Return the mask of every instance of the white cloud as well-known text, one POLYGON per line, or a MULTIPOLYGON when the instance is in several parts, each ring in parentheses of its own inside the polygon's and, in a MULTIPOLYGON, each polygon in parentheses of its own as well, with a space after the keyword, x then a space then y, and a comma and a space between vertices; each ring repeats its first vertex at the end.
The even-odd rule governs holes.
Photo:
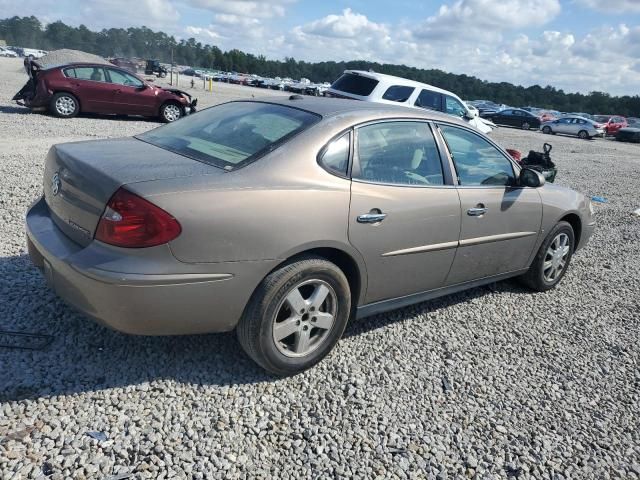
POLYGON ((183 0, 190 6, 224 14, 228 14, 245 17, 260 18, 264 18, 281 17, 285 15, 287 5, 296 0, 193 0, 183 0))
POLYGON ((514 30, 544 25, 556 17, 561 11, 560 0, 458 0, 450 6, 443 3, 437 14, 426 19, 413 33, 419 38, 468 37, 480 35, 485 38, 499 38, 502 31, 514 30))
POLYGON ((215 14, 214 19, 215 23, 236 27, 248 27, 255 26, 260 24, 260 20, 256 18, 246 17, 230 14, 215 14))
POLYGON ((91 19, 91 25, 108 28, 115 26, 145 26, 153 28, 165 29, 176 24, 180 18, 180 14, 171 0, 137 0, 133 9, 130 0, 93 0, 82 4, 83 18, 91 19), (121 14, 126 11, 126 15, 121 14))
POLYGON ((219 40, 221 37, 218 33, 213 30, 214 26, 210 24, 209 28, 200 27, 192 26, 188 26, 185 28, 185 32, 188 36, 192 37, 196 37, 208 43, 210 42, 219 40))
POLYGON ((346 8, 340 16, 333 14, 312 22, 311 22, 299 28, 305 34, 315 35, 327 37, 346 38, 354 38, 370 34, 388 36, 388 29, 383 25, 372 22, 364 15, 358 13, 354 13, 350 8, 346 8))
POLYGON ((601 0, 574 0, 574 4, 580 5, 603 12, 618 15, 627 12, 640 12, 640 1, 636 0, 615 0, 615 2, 609 2, 601 0))

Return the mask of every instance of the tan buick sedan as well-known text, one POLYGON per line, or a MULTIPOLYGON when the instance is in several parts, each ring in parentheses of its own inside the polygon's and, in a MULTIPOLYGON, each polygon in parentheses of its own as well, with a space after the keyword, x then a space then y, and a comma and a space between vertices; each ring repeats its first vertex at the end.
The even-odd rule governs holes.
POLYGON ((52 147, 45 162, 44 196, 30 208, 26 220, 30 256, 59 296, 85 314, 115 329, 132 334, 169 335, 236 330, 240 342, 250 357, 270 372, 284 376, 309 368, 329 353, 341 336, 348 321, 519 275, 529 287, 542 292, 554 287, 563 278, 574 252, 587 242, 595 226, 590 200, 580 193, 547 183, 535 170, 521 169, 501 147, 463 122, 434 112, 338 99, 316 99, 295 96, 278 101, 240 101, 223 104, 133 138, 69 143, 52 147))

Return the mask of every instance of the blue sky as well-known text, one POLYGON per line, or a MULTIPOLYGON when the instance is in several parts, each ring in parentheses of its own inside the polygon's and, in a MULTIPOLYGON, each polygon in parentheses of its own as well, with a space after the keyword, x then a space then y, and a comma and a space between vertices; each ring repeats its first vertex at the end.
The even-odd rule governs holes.
POLYGON ((526 85, 536 84, 551 85, 570 91, 587 92, 597 90, 617 94, 640 95, 640 0, 435 0, 418 1, 342 0, 30 0, 0 0, 0 10, 5 16, 34 14, 46 22, 59 19, 75 25, 82 23, 93 29, 115 26, 146 26, 163 30, 180 38, 194 37, 201 42, 214 44, 225 50, 235 48, 277 59, 287 56, 310 61, 363 59, 464 73, 492 81, 505 81, 526 85))

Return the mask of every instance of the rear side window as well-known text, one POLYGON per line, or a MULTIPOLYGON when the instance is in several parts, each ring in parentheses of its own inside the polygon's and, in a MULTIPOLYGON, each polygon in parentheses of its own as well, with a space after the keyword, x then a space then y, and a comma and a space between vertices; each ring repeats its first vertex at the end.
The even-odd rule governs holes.
POLYGON ((73 68, 68 68, 63 70, 65 76, 71 78, 76 78, 75 69, 73 68))
POLYGON ((350 142, 351 134, 349 132, 344 135, 330 142, 322 151, 319 161, 321 165, 327 170, 341 176, 346 176, 348 167, 350 148, 350 142))
POLYGON ((334 82, 331 87, 332 89, 355 95, 364 96, 370 95, 378 84, 378 80, 363 76, 349 73, 345 73, 334 82))
POLYGON ((74 69, 75 73, 75 78, 86 80, 105 82, 106 80, 104 69, 100 67, 77 67, 74 69))
POLYGON ((438 150, 431 129, 427 123, 419 122, 385 122, 362 127, 358 129, 357 143, 358 161, 359 166, 358 171, 353 173, 353 177, 370 182, 400 185, 440 185, 444 183, 442 167, 438 150))
POLYGON ((441 111, 441 100, 442 96, 440 93, 434 92, 427 90, 422 90, 415 103, 415 106, 423 108, 432 110, 441 111))
POLYGON ((414 87, 405 86, 401 86, 392 86, 387 89, 382 98, 388 100, 398 102, 406 102, 413 93, 415 89, 414 87))
POLYGON ((272 151, 292 137, 308 128, 321 120, 320 116, 310 112, 286 106, 259 102, 240 101, 227 103, 204 110, 198 114, 186 117, 177 122, 166 125, 137 136, 138 139, 165 149, 230 171, 251 162, 272 151))

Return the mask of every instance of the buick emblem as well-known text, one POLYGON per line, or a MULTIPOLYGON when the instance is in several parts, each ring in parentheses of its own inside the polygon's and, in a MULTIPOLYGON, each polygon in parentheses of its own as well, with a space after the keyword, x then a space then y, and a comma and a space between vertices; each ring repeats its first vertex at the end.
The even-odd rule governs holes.
POLYGON ((52 176, 51 183, 51 187, 52 193, 54 196, 58 194, 60 190, 61 186, 61 183, 60 178, 58 173, 56 173, 52 176))

